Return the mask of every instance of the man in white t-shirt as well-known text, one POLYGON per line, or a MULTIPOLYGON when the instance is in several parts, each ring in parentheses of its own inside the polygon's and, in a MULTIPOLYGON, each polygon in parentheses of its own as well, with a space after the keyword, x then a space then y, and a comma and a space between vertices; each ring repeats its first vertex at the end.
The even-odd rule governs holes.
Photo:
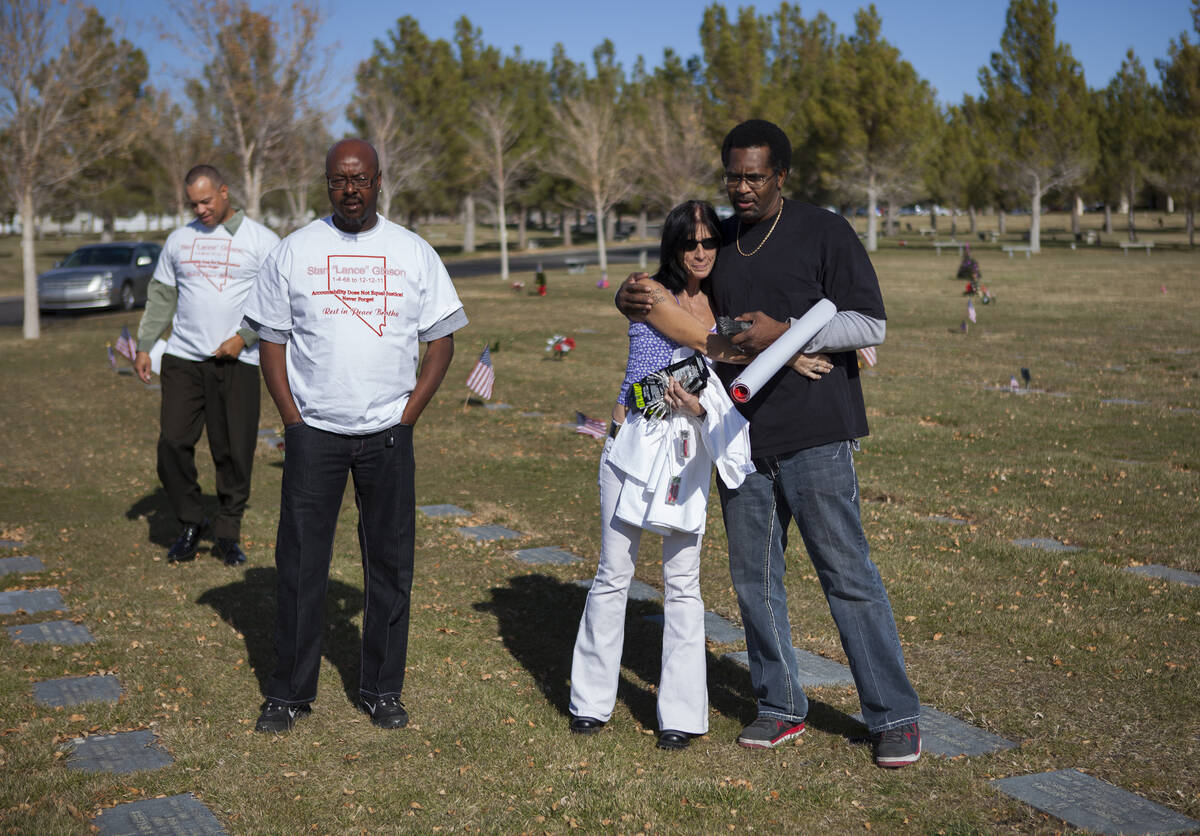
POLYGON ((228 188, 217 168, 198 164, 185 175, 185 190, 196 220, 169 235, 149 285, 145 312, 139 327, 135 371, 145 383, 151 380, 150 350, 169 324, 172 330, 162 360, 161 428, 157 448, 159 477, 182 530, 166 555, 169 562, 191 560, 197 553, 199 539, 206 525, 195 463, 195 446, 205 426, 214 463, 219 510, 212 526, 216 554, 230 567, 246 562, 239 543, 241 519, 249 497, 252 465, 258 426, 260 396, 256 332, 242 327, 242 308, 264 258, 280 241, 276 234, 231 206, 228 188))
POLYGON ((289 235, 267 258, 245 309, 246 320, 259 332, 264 380, 284 422, 286 454, 276 552, 277 582, 276 667, 269 679, 256 732, 284 732, 309 711, 317 693, 325 594, 336 526, 348 474, 353 475, 365 585, 359 694, 361 707, 379 728, 403 728, 409 717, 400 700, 405 671, 414 552, 415 508, 413 426, 440 384, 453 355, 453 333, 468 322, 446 269, 432 247, 414 233, 376 214, 380 175, 376 150, 360 139, 336 142, 326 157, 326 177, 332 213, 289 235), (419 343, 427 344, 418 371, 419 343))

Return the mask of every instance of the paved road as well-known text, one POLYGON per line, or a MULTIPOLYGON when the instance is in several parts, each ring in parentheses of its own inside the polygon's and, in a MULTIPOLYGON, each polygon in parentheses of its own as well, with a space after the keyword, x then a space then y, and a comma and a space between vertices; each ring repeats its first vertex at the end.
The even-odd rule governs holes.
MULTIPOLYGON (((597 262, 596 249, 590 248, 514 254, 510 255, 510 275, 515 279, 531 284, 539 262, 549 271, 559 272, 565 269, 565 261, 568 257, 581 259, 594 270, 597 262)), ((623 244, 609 248, 608 255, 610 264, 609 277, 614 284, 637 267, 642 251, 646 254, 647 263, 653 268, 657 260, 657 243, 623 244)), ((451 276, 456 279, 499 274, 499 256, 489 256, 483 258, 452 262, 448 267, 451 276)), ((22 298, 18 297, 2 297, 0 301, 0 327, 20 327, 23 320, 22 298)), ((50 328, 71 321, 76 317, 90 315, 86 312, 45 315, 41 317, 42 328, 50 328)))

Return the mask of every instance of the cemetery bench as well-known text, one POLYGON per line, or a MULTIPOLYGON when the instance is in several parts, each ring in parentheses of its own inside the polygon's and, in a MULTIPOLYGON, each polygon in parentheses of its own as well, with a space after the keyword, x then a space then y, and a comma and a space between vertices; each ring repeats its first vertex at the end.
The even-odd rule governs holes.
POLYGON ((1130 248, 1143 248, 1148 256, 1149 256, 1154 245, 1154 241, 1136 242, 1132 242, 1124 241, 1119 243, 1125 255, 1127 256, 1130 248))
POLYGON ((935 231, 927 227, 921 227, 918 231, 921 236, 931 235, 935 233, 935 231))
POLYGON ((587 264, 586 260, 580 257, 568 257, 564 259, 567 268, 567 272, 571 274, 576 274, 584 272, 587 264))
POLYGON ((963 250, 963 243, 951 240, 952 241, 933 241, 932 244, 936 249, 939 256, 942 248, 955 248, 961 257, 963 250))
POLYGON ((1010 245, 1002 247, 1002 251, 1008 254, 1009 258, 1012 259, 1015 252, 1023 252, 1028 260, 1031 256, 1031 245, 1010 245))

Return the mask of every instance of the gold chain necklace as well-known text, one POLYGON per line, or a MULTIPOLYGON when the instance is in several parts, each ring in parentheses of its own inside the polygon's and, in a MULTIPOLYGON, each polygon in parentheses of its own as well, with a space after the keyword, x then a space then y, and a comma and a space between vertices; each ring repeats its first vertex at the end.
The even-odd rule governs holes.
POLYGON ((760 243, 749 253, 743 251, 740 245, 740 239, 741 223, 739 217, 738 222, 735 243, 737 250, 742 257, 750 257, 757 253, 771 236, 782 214, 783 202, 781 201, 780 209, 776 215, 771 227, 760 243))

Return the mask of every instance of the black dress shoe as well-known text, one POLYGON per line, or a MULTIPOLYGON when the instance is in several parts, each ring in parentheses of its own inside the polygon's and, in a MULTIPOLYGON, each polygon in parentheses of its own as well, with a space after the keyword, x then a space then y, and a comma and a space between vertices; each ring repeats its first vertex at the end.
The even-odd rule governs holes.
POLYGON ((236 539, 230 538, 217 538, 214 550, 218 556, 220 556, 226 566, 236 566, 245 563, 247 558, 236 539))
POLYGON ((604 721, 588 717, 572 717, 570 724, 570 731, 575 734, 586 735, 591 735, 600 731, 605 724, 604 721))
POLYGON ((691 737, 688 733, 672 730, 664 730, 659 733, 657 741, 657 748, 668 750, 682 750, 689 746, 691 737))
POLYGON ((189 561, 195 558, 202 525, 202 524, 185 523, 178 538, 168 550, 167 557, 168 562, 178 562, 189 561))

